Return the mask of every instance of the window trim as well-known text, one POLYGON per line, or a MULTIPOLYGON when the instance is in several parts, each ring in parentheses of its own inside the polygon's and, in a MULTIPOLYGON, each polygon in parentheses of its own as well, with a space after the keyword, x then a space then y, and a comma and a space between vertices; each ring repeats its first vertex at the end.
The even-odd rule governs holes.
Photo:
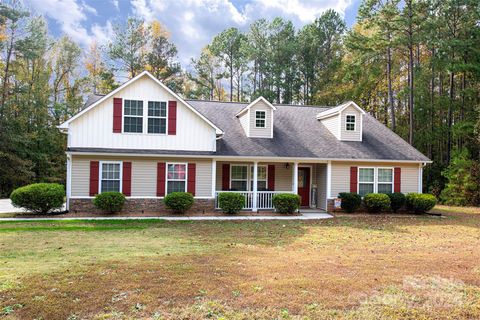
POLYGON ((185 183, 185 187, 183 192, 187 192, 188 174, 188 163, 184 162, 167 162, 165 168, 165 196, 168 195, 168 182, 171 181, 184 181, 185 183), (168 176, 168 169, 169 165, 177 165, 175 164, 185 165, 185 179, 169 179, 168 176))
POLYGON ((356 114, 348 113, 350 114, 345 114, 345 131, 350 132, 356 132, 357 130, 357 125, 356 127, 357 121, 356 123, 357 116, 356 114), (347 121, 349 116, 353 116, 354 117, 353 128, 354 126, 353 130, 349 130, 348 128, 348 124, 352 124, 352 122, 349 122, 347 121))
POLYGON ((360 170, 363 169, 374 169, 373 193, 378 193, 378 183, 379 185, 378 178, 378 169, 388 169, 392 171, 392 182, 380 182, 380 184, 391 184, 392 186, 392 192, 394 192, 394 184, 395 180, 394 167, 372 167, 366 166, 360 167, 359 165, 357 172, 357 192, 359 195, 359 187, 361 183, 366 184, 371 184, 371 182, 360 182, 360 170))
MULTIPOLYGON (((247 183, 247 190, 243 191, 244 192, 249 192, 254 190, 250 187, 253 182, 253 174, 252 169, 255 165, 247 164, 230 164, 229 185, 229 189, 232 189, 232 181, 246 181, 247 183), (247 175, 246 180, 242 179, 232 179, 232 169, 234 166, 238 166, 247 167, 247 175)), ((268 189, 268 164, 264 164, 266 165, 258 165, 258 167, 265 167, 266 178, 265 179, 266 189, 268 189)), ((258 181, 265 181, 263 180, 258 180, 257 178, 257 190, 258 188, 258 181)), ((258 171, 257 169, 257 173, 258 175, 258 171)))
POLYGON ((164 101, 160 100, 159 101, 147 100, 146 124, 146 132, 144 132, 148 135, 159 135, 163 136, 168 135, 168 101, 164 101), (158 116, 149 116, 148 113, 148 103, 150 102, 159 102, 160 104, 163 102, 165 103, 166 107, 166 113, 165 117, 158 116), (149 133, 148 130, 148 122, 149 118, 158 119, 165 119, 165 133, 149 133))
POLYGON ((267 111, 265 110, 255 110, 255 128, 259 128, 263 129, 267 128, 266 122, 267 118, 266 119, 267 111), (263 113, 265 117, 263 118, 259 118, 257 117, 257 113, 258 113, 261 112, 263 113), (258 126, 257 124, 257 120, 263 121, 264 125, 262 126, 258 126))
POLYGON ((232 181, 245 181, 246 183, 246 188, 245 192, 248 191, 249 191, 249 165, 247 164, 231 164, 229 170, 230 170, 229 177, 229 188, 231 191, 232 187, 232 181), (233 168, 234 167, 247 167, 247 172, 246 179, 233 179, 233 174, 232 176, 233 168))
MULTIPOLYGON (((145 134, 145 129, 144 131, 145 123, 145 101, 142 99, 128 98, 130 99, 122 98, 122 134, 126 134, 139 135, 145 134), (130 117, 141 118, 142 120, 142 132, 125 132, 125 117, 130 117), (133 101, 142 101, 142 116, 132 115, 125 115, 125 102, 126 100, 133 101)), ((147 107, 147 111, 148 113, 148 109, 147 107)))
POLYGON ((98 185, 99 194, 102 193, 102 189, 103 171, 103 164, 119 164, 119 192, 122 193, 123 187, 123 161, 112 161, 108 160, 110 161, 99 161, 99 187, 98 185))

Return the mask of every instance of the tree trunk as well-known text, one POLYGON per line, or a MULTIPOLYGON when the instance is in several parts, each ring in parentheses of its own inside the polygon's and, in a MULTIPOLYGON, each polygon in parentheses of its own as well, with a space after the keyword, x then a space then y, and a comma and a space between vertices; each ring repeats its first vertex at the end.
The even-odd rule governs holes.
POLYGON ((412 146, 413 145, 414 135, 413 126, 414 128, 414 99, 413 66, 413 47, 411 43, 410 43, 409 48, 409 52, 408 75, 408 82, 409 92, 408 96, 409 112, 409 142, 412 146))
POLYGON ((450 72, 450 91, 449 93, 450 99, 449 103, 447 120, 448 124, 447 149, 447 155, 446 159, 448 165, 449 164, 451 159, 452 139, 452 128, 453 118, 452 120, 453 114, 454 90, 454 71, 450 72))
MULTIPOLYGON (((393 96, 392 81, 391 72, 392 66, 391 53, 391 49, 389 46, 387 49, 387 71, 388 93, 388 102, 390 110, 391 122, 391 127, 394 132, 396 129, 395 109, 394 104, 393 96)), ((390 40, 390 36, 389 34, 389 38, 390 40)))
POLYGON ((13 25, 11 30, 10 37, 10 41, 8 45, 6 58, 5 59, 5 64, 3 80, 2 94, 2 98, 0 106, 0 119, 3 119, 4 113, 5 104, 7 93, 8 77, 10 65, 10 62, 13 50, 14 45, 15 31, 16 30, 14 26, 13 25))

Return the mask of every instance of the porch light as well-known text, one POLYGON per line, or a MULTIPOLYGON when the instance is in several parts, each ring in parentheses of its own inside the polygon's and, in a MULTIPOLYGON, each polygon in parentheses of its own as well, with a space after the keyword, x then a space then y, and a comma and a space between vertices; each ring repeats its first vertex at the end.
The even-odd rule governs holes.
POLYGON ((288 163, 286 163, 285 166, 286 169, 289 169, 290 168, 290 164, 288 163))

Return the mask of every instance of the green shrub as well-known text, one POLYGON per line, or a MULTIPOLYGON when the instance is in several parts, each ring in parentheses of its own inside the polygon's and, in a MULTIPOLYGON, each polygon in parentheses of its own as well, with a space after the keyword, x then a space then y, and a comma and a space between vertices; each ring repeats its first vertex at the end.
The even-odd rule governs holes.
POLYGON ((275 194, 272 199, 273 205, 275 208, 277 212, 284 214, 291 214, 295 212, 299 208, 301 201, 300 196, 295 194, 285 193, 281 193, 283 194, 275 194))
POLYGON ((233 192, 223 192, 218 195, 218 202, 219 206, 225 214, 226 213, 231 214, 235 214, 239 212, 244 208, 245 202, 245 198, 242 194, 233 192))
POLYGON ((417 213, 424 213, 432 209, 436 204, 436 199, 434 195, 428 194, 413 193, 409 193, 406 197, 406 202, 407 210, 417 213))
POLYGON ((164 201, 165 204, 167 208, 172 210, 175 213, 184 213, 189 209, 191 208, 194 202, 194 199, 192 194, 187 192, 172 192, 165 196, 164 201))
POLYGON ((374 213, 381 212, 381 211, 389 209, 390 207, 391 202, 389 197, 387 194, 377 193, 369 193, 364 196, 363 201, 365 207, 369 212, 374 213))
POLYGON ((121 211, 125 202, 125 197, 122 193, 118 192, 104 192, 96 195, 93 201, 94 206, 103 211, 110 213, 115 213, 121 211))
POLYGON ((61 208, 64 202, 65 194, 64 186, 59 184, 51 183, 35 183, 37 184, 32 184, 22 187, 16 189, 11 193, 10 198, 14 206, 23 208, 33 213, 47 213, 54 209, 61 208))
POLYGON ((347 212, 352 213, 360 207, 362 201, 360 195, 356 193, 342 192, 344 193, 339 193, 339 197, 341 200, 341 208, 347 212))
POLYGON ((403 193, 399 192, 394 192, 396 193, 391 193, 387 194, 390 199, 390 207, 393 213, 394 212, 395 213, 405 205, 406 199, 405 195, 403 193))

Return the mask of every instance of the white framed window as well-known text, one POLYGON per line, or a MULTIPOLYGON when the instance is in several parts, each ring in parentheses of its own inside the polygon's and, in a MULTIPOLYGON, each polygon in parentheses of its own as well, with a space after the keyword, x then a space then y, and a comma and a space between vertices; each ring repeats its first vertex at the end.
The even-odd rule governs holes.
POLYGON ((124 100, 123 117, 123 132, 128 133, 143 133, 143 101, 139 100, 124 100))
POLYGON ((100 193, 104 192, 108 192, 112 191, 121 192, 122 176, 122 162, 115 161, 113 162, 101 161, 100 166, 99 189, 100 193))
MULTIPOLYGON (((267 170, 267 166, 265 165, 259 165, 257 169, 257 190, 260 191, 266 191, 268 186, 267 183, 267 174, 268 176, 267 170)), ((254 166, 250 166, 250 190, 253 190, 254 168, 254 166)))
POLYGON ((346 131, 355 131, 356 120, 356 116, 354 115, 346 115, 346 131))
POLYGON ((165 134, 167 125, 167 109, 166 102, 154 101, 148 101, 148 119, 147 132, 155 134, 165 134))
POLYGON ((166 188, 167 194, 174 192, 186 192, 187 178, 187 163, 167 163, 166 188))
POLYGON ((370 193, 374 193, 375 191, 375 169, 373 168, 359 168, 358 171, 358 192, 362 197, 367 194, 370 193))
POLYGON ((246 165, 231 165, 230 168, 230 189, 237 191, 247 191, 248 189, 248 166, 246 165))
POLYGON ((393 168, 385 168, 365 167, 358 169, 358 192, 362 197, 369 193, 392 193, 393 189, 394 181, 393 168))
POLYGON ((378 168, 377 171, 377 192, 380 193, 392 193, 393 191, 393 168, 378 168))
POLYGON ((266 111, 258 110, 256 111, 255 112, 255 127, 258 128, 265 128, 266 126, 266 111))

